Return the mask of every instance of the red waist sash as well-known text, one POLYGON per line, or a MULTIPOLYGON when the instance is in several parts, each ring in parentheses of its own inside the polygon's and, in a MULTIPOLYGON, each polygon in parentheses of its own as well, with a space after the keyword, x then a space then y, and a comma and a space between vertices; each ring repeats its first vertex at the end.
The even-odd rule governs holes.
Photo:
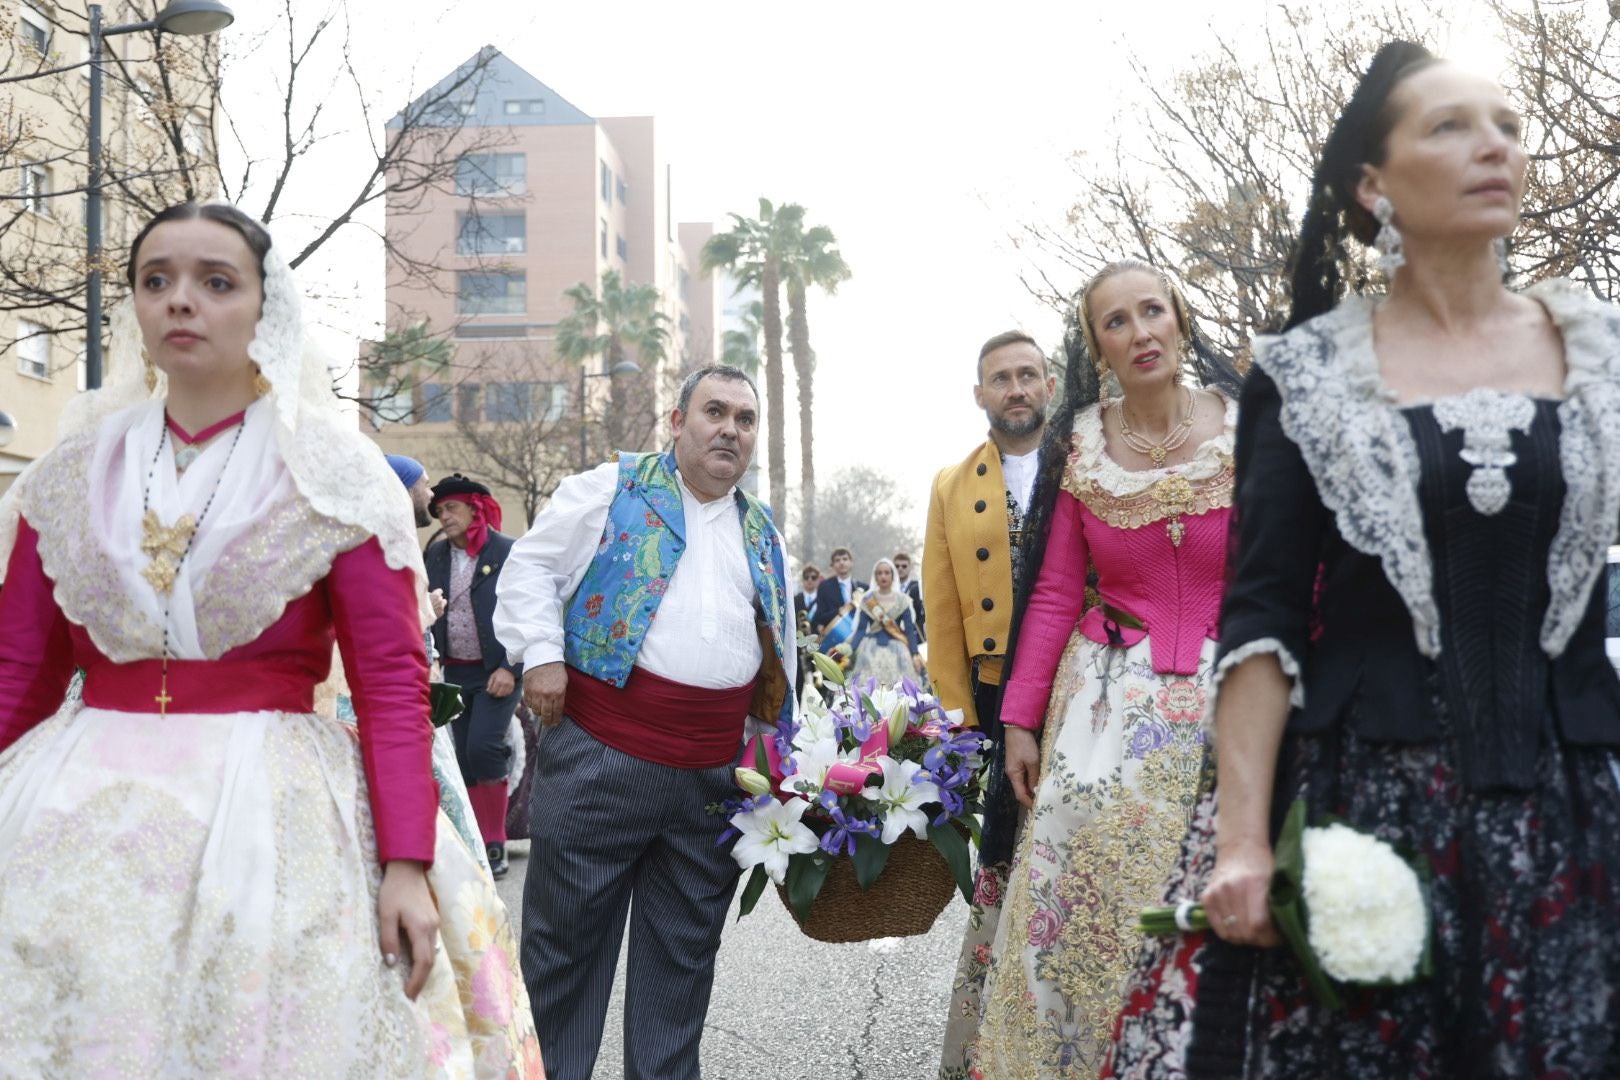
POLYGON ((744 728, 756 680, 735 688, 716 690, 690 687, 634 667, 623 690, 569 667, 564 712, 591 736, 620 752, 659 764, 688 769, 721 767, 734 763, 740 753, 744 728))
POLYGON ((88 667, 82 696, 86 706, 124 712, 216 714, 261 711, 304 713, 313 711, 315 682, 307 666, 293 661, 255 660, 168 660, 166 683, 162 659, 126 663, 98 662, 88 667), (162 704, 157 700, 161 695, 169 699, 162 704))

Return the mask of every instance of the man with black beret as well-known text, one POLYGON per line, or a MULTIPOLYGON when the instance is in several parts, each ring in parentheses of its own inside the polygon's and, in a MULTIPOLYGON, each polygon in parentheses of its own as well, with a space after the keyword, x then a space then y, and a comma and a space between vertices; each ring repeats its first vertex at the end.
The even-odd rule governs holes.
POLYGON ((510 662, 493 629, 498 580, 514 539, 499 532, 502 510, 487 486, 455 472, 434 484, 428 511, 440 521, 443 537, 430 544, 424 555, 430 588, 442 589, 447 601, 445 611, 433 626, 434 643, 442 658, 445 680, 462 687, 466 708, 452 723, 457 755, 494 878, 504 877, 508 869, 505 853, 509 763, 506 736, 519 696, 522 665, 510 662))

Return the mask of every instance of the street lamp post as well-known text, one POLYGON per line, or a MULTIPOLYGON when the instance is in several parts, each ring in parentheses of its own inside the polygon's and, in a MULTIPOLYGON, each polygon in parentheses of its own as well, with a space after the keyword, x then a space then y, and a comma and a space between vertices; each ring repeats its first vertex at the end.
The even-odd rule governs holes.
POLYGON ((587 403, 587 380, 594 378, 611 378, 617 376, 641 374, 642 369, 631 360, 621 360, 608 371, 597 373, 588 372, 586 363, 582 362, 581 369, 579 395, 580 403, 579 467, 582 472, 589 468, 589 457, 587 433, 587 426, 589 418, 587 403))
POLYGON ((216 32, 235 20, 228 6, 218 0, 171 0, 153 20, 107 27, 102 26, 102 5, 93 3, 88 6, 89 26, 89 95, 86 241, 88 270, 86 301, 87 325, 86 350, 86 385, 90 390, 100 387, 102 378, 102 283, 99 262, 103 238, 101 232, 101 113, 103 86, 101 65, 103 40, 108 37, 151 30, 186 36, 204 35, 216 32))

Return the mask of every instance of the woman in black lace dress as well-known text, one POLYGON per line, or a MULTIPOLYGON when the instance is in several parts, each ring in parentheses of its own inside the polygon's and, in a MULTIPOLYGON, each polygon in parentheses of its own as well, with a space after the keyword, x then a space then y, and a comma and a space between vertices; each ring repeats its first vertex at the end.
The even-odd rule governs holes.
POLYGON ((1219 811, 1200 814, 1168 895, 1204 897, 1214 932, 1150 944, 1129 987, 1106 1076, 1591 1077, 1620 1075, 1620 686, 1604 655, 1604 590, 1595 587, 1620 523, 1620 311, 1562 282, 1513 293, 1502 282, 1501 241, 1516 225, 1526 166, 1517 116, 1499 88, 1400 42, 1381 49, 1326 143, 1296 256, 1288 331, 1254 343, 1255 368, 1241 400, 1233 564, 1222 615, 1216 731, 1219 811), (1349 991, 1344 1011, 1318 1007, 1270 920, 1266 900, 1275 830, 1294 799, 1303 797, 1314 821, 1333 814, 1416 855, 1432 873, 1434 976, 1411 986, 1349 991), (1375 247, 1389 286, 1384 297, 1341 296, 1345 233, 1375 247))

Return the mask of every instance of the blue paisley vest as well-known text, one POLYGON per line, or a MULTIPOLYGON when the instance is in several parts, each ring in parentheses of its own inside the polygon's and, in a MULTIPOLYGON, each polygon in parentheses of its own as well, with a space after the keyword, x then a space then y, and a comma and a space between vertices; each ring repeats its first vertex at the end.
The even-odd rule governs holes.
MULTIPOLYGON (((566 663, 580 672, 622 688, 685 547, 683 501, 676 477, 674 454, 620 454, 618 486, 596 554, 567 607, 564 622, 566 663)), ((735 495, 758 605, 770 635, 760 684, 780 684, 783 679, 787 610, 783 545, 763 503, 739 489, 735 495)), ((780 703, 771 700, 769 712, 753 714, 771 721, 792 711, 792 694, 780 703)))

